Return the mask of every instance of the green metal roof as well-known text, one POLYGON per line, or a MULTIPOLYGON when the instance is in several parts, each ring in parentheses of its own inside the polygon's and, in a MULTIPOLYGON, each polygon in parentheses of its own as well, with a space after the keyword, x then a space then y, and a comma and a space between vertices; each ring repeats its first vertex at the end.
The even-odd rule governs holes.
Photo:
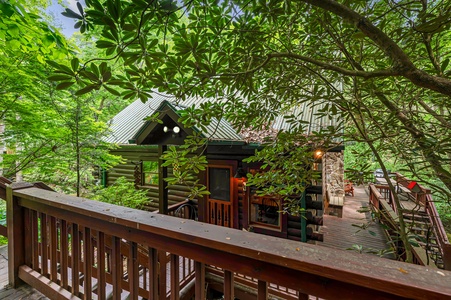
MULTIPOLYGON (((105 141, 118 144, 129 144, 146 125, 144 118, 151 116, 160 109, 165 102, 170 108, 176 112, 185 108, 192 106, 197 106, 208 101, 214 101, 214 99, 208 98, 191 97, 183 101, 183 106, 179 104, 177 100, 174 96, 158 92, 154 92, 149 100, 145 104, 141 100, 137 100, 128 106, 114 117, 110 122, 111 134, 105 138, 105 141)), ((340 127, 340 122, 337 118, 319 117, 317 114, 324 104, 313 105, 306 102, 301 105, 294 108, 284 115, 294 115, 297 120, 303 120, 309 122, 305 129, 306 134, 319 130, 328 126, 340 127)), ((231 124, 224 119, 213 119, 204 132, 194 127, 194 130, 200 132, 213 143, 227 143, 242 144, 247 143, 231 124)), ((282 114, 272 123, 272 127, 276 130, 290 131, 292 129, 282 114)))
MULTIPOLYGON (((172 109, 176 112, 189 106, 199 104, 208 100, 201 98, 190 98, 183 103, 188 105, 186 107, 175 103, 175 98, 171 96, 160 93, 154 93, 152 98, 145 103, 140 100, 136 100, 113 118, 110 123, 111 134, 104 140, 108 142, 119 144, 128 144, 143 128, 146 124, 145 118, 150 116, 157 112, 166 101, 172 109)), ((213 118, 208 126, 206 126, 206 131, 202 131, 196 128, 193 129, 202 133, 202 135, 212 141, 243 142, 242 138, 236 131, 230 123, 223 119, 220 120, 213 118)))

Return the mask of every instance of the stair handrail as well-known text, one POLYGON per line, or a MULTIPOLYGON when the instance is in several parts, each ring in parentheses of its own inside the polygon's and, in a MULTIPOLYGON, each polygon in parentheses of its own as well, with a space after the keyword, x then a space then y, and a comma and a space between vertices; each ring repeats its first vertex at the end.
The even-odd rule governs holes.
POLYGON ((446 233, 445 229, 442 223, 435 205, 431 194, 427 194, 426 199, 428 204, 426 207, 426 211, 432 223, 434 233, 437 239, 437 243, 439 247, 446 270, 451 270, 451 245, 446 233))

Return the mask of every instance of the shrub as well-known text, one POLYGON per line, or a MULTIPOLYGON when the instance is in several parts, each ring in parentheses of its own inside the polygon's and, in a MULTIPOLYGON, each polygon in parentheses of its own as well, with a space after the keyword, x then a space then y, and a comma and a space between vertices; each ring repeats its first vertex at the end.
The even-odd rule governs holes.
POLYGON ((144 205, 150 201, 146 195, 146 191, 142 190, 137 190, 132 182, 128 182, 125 177, 119 177, 114 183, 113 185, 97 190, 93 196, 91 197, 92 199, 117 205, 133 208, 141 209, 144 205))

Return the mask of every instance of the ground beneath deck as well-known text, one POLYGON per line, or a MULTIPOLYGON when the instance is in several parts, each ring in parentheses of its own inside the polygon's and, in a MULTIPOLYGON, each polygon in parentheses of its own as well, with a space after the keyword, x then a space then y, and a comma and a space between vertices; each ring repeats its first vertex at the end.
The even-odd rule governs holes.
POLYGON ((25 284, 17 289, 12 289, 8 284, 8 273, 7 246, 0 246, 0 299, 17 300, 47 300, 48 298, 28 285, 25 284))
MULTIPOLYGON (((324 242, 317 242, 317 244, 332 248, 345 250, 351 248, 355 245, 362 246, 365 253, 371 250, 377 251, 389 248, 386 237, 383 230, 379 224, 372 221, 371 214, 369 210, 369 197, 364 186, 354 187, 354 197, 346 195, 343 210, 343 214, 342 218, 328 215, 324 215, 324 222, 321 231, 324 236, 324 242), (367 212, 363 213, 358 211, 365 207, 367 212)), ((385 257, 391 258, 390 255, 385 257)))

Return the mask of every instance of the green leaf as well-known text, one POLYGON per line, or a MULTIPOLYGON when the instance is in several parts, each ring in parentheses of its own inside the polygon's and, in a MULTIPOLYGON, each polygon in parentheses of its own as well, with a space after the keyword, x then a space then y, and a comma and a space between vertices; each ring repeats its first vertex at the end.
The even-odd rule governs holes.
POLYGON ((77 91, 77 92, 74 94, 78 96, 81 95, 88 93, 97 88, 98 86, 94 84, 90 85, 89 85, 77 91))
POLYGON ((79 66, 79 62, 78 58, 73 58, 71 61, 71 66, 73 71, 75 72, 77 71, 79 66))
POLYGON ((81 3, 77 1, 76 4, 81 16, 85 15, 84 14, 83 8, 81 4, 79 4, 81 3))
POLYGON ((106 71, 103 75, 103 80, 101 81, 106 82, 111 78, 112 74, 110 71, 106 71))
POLYGON ((62 90, 66 89, 74 84, 76 82, 62 82, 56 86, 56 90, 62 90))
POLYGON ((442 62, 441 67, 441 71, 444 72, 449 64, 450 60, 451 59, 447 58, 442 62))
POLYGON ((83 18, 83 17, 75 12, 68 8, 67 7, 65 11, 61 13, 62 15, 70 18, 73 18, 82 20, 83 18))
POLYGON ((116 96, 121 96, 121 94, 116 90, 106 85, 103 85, 103 86, 107 91, 116 96))
POLYGON ((69 80, 73 79, 73 76, 61 74, 57 74, 59 75, 52 75, 47 78, 48 80, 52 81, 56 81, 69 80))

